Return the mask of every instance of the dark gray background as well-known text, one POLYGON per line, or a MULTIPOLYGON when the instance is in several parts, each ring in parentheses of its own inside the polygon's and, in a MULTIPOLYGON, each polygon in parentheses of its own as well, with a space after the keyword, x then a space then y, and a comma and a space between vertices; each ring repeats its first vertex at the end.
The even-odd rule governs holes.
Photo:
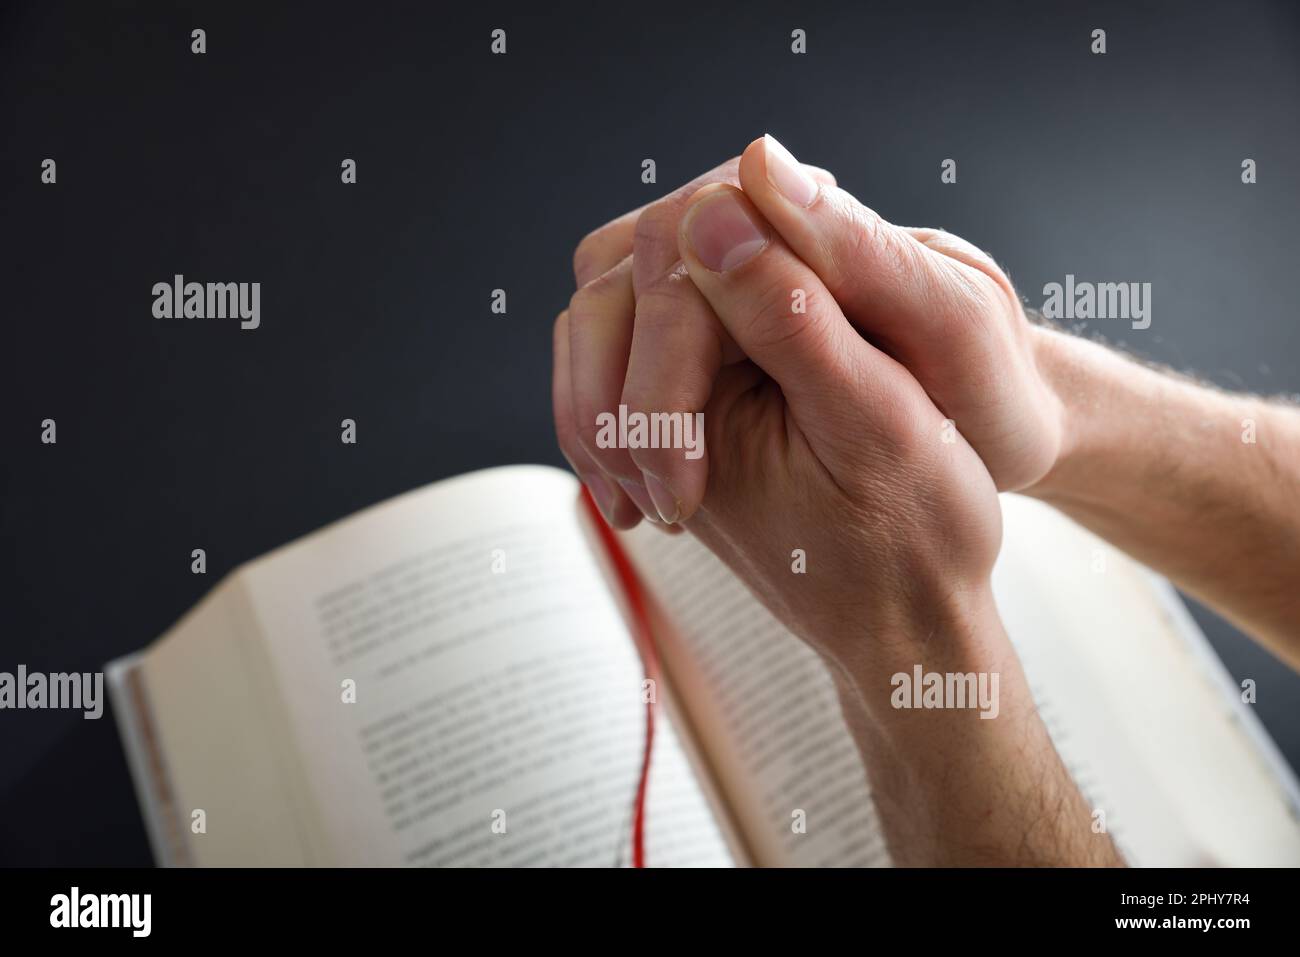
MULTIPOLYGON (((747 4, 731 13, 650 4, 554 6, 535 12, 482 2, 467 16, 428 4, 323 6, 35 3, 0 12, 0 223, 4 312, 0 670, 91 670, 156 638, 234 566, 344 514, 432 480, 500 463, 561 461, 553 440, 548 398, 550 322, 571 293, 570 252, 584 232, 715 165, 767 130, 895 222, 948 227, 994 253, 1029 299, 1063 277, 1153 283, 1154 323, 1144 334, 1099 324, 1133 349, 1229 386, 1300 393, 1295 305, 1300 17, 1291 3, 1026 5, 855 4, 852 12, 814 4, 747 4), (153 319, 151 286, 179 272, 199 281, 261 281, 263 327, 242 333, 236 323, 153 319), (359 445, 340 445, 338 421, 357 419, 359 445), (508 29, 509 54, 489 55, 490 30, 508 29), (342 158, 359 161, 358 186, 339 184, 342 158), (492 288, 508 289, 508 316, 488 312, 492 288), (207 578, 190 575, 192 548, 208 550, 207 578), (40 445, 39 422, 58 420, 58 446, 40 445), (1108 54, 1089 54, 1091 28, 1108 30, 1108 54), (1241 158, 1258 160, 1259 184, 1241 185, 1241 158), (958 159, 959 184, 941 185, 939 163, 958 159), (58 160, 57 186, 39 184, 43 158, 58 160), (190 54, 191 28, 207 29, 208 54, 190 54), (789 53, 792 28, 808 30, 809 53, 789 53), (644 157, 658 161, 658 186, 639 182, 644 157)), ((111 716, 91 723, 70 712, 0 712, 0 863, 148 863, 148 852, 111 716)), ((1234 673, 1258 680, 1259 712, 1294 764, 1300 764, 1299 679, 1215 618, 1195 611, 1234 673)))

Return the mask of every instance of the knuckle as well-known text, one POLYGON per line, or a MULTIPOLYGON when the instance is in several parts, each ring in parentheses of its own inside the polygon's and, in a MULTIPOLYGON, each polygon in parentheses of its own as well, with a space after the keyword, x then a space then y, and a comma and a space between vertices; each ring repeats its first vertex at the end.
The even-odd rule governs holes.
POLYGON ((941 229, 931 229, 917 239, 928 249, 944 257, 956 279, 959 288, 970 297, 975 307, 986 310, 1000 308, 1009 300, 1018 309, 1020 300, 1010 279, 989 253, 961 237, 941 229))
POLYGON ((966 274, 968 293, 973 308, 983 315, 993 311, 1001 306, 1007 293, 997 279, 989 275, 984 270, 976 269, 966 274))
POLYGON ((635 317, 638 325, 649 330, 667 330, 680 325, 683 307, 693 298, 694 290, 684 269, 679 262, 677 267, 653 281, 640 291, 636 299, 635 317))
POLYGON ((895 394, 884 404, 877 423, 884 448, 900 465, 924 459, 940 442, 940 430, 936 423, 932 429, 927 428, 932 424, 930 417, 922 417, 912 404, 895 394))
POLYGON ((977 267, 954 262, 947 270, 952 277, 956 301, 964 305, 959 311, 976 325, 983 327, 1005 312, 1009 304, 1019 302, 1008 280, 1002 280, 977 267))
POLYGON ((620 401, 630 412, 640 412, 649 415, 656 413, 690 413, 698 411, 691 399, 693 385, 687 376, 686 380, 652 380, 639 377, 633 382, 630 377, 623 390, 620 401))
POLYGON ((871 256, 877 269, 885 270, 897 276, 906 276, 912 269, 916 261, 916 248, 873 211, 867 211, 867 215, 861 216, 859 233, 865 249, 870 250, 866 254, 871 256))
POLYGON ((991 305, 1003 306, 1009 301, 1015 311, 1019 312, 1020 300, 1013 284, 1010 279, 991 257, 986 255, 977 268, 986 281, 981 284, 987 296, 992 300, 991 305))
POLYGON ((812 317, 798 317, 798 322, 788 315, 778 315, 769 311, 756 314, 750 321, 749 340, 755 349, 770 352, 785 349, 798 348, 818 338, 820 321, 812 317))
POLYGON ((586 313, 591 297, 588 285, 584 285, 575 291, 571 296, 566 311, 570 317, 570 324, 577 324, 586 313))
POLYGON ((589 281, 576 290, 570 298, 569 307, 570 321, 576 323, 589 318, 594 312, 598 312, 615 291, 615 279, 607 272, 589 281))
POLYGON ((747 321, 746 340, 755 348, 770 350, 797 345, 809 339, 825 335, 830 303, 824 302, 820 288, 811 283, 803 282, 782 270, 761 280, 755 292, 755 308, 747 321), (793 295, 796 291, 803 292, 803 312, 793 312, 793 295))
POLYGON ((827 253, 841 280, 849 279, 862 272, 864 268, 891 276, 905 276, 915 265, 917 249, 919 242, 904 234, 873 210, 855 201, 840 200, 839 214, 845 225, 839 241, 827 253))
POLYGON ((662 372, 664 366, 656 358, 648 364, 637 360, 635 355, 630 362, 627 374, 618 401, 627 407, 629 411, 651 412, 663 409, 664 399, 670 387, 662 372))
POLYGON ((663 368, 657 363, 649 367, 629 368, 619 400, 628 410, 647 413, 666 410, 666 399, 671 393, 671 385, 659 371, 663 368))
POLYGON ((633 233, 633 241, 634 257, 638 255, 644 256, 649 252, 661 250, 669 246, 676 248, 676 230, 677 218, 672 212, 666 200, 659 200, 647 207, 637 219, 633 233))
POLYGON ((572 259, 572 265, 575 279, 580 285, 586 282, 592 273, 598 269, 604 248, 607 244, 611 226, 606 225, 590 232, 581 239, 575 248, 572 259))
POLYGON ((629 413, 638 412, 649 413, 662 408, 658 392, 646 387, 630 387, 625 387, 619 402, 626 407, 629 413))
POLYGON ((712 170, 696 177, 675 190, 662 200, 667 205, 679 209, 699 190, 705 186, 717 183, 724 183, 736 186, 740 185, 739 174, 741 155, 733 157, 712 170))

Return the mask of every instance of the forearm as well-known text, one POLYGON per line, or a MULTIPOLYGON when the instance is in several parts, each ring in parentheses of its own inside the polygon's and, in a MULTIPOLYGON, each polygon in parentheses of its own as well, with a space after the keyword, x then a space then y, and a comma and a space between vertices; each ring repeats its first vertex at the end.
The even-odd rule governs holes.
POLYGON ((861 659, 833 666, 844 714, 866 766, 874 800, 893 860, 902 866, 1118 866, 1124 864, 1106 834, 1093 832, 1092 813, 1057 754, 1035 706, 1016 655, 1006 636, 988 589, 955 607, 936 604, 929 614, 904 626, 909 633, 899 640, 875 640, 861 659), (977 675, 977 680, 997 674, 993 707, 940 707, 900 707, 898 673, 912 677, 918 664, 924 673, 977 675))
POLYGON ((1149 369, 1101 346, 1039 327, 1036 362, 1065 407, 1064 446, 1056 466, 1029 493, 1059 508, 1118 547, 1160 572, 1255 636, 1296 667, 1300 664, 1300 414, 1291 407, 1250 396, 1225 394, 1177 376, 1149 369))

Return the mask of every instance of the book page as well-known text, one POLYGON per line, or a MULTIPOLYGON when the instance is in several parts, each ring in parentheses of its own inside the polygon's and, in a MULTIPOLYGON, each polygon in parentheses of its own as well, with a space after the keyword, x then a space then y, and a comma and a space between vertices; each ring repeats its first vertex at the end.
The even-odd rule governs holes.
MULTIPOLYGON (((307 858, 316 865, 610 865, 627 863, 632 811, 644 744, 643 670, 630 635, 584 541, 576 516, 578 483, 565 473, 542 467, 493 469, 439 483, 355 515, 255 562, 243 574, 264 654, 256 679, 281 710, 294 743, 286 778, 297 783, 307 858)), ((728 864, 731 857, 675 736, 670 716, 659 710, 646 852, 649 864, 728 864)), ((211 826, 204 842, 230 839, 211 826)), ((239 767, 227 768, 238 787, 239 767)))
POLYGON ((120 720, 137 729, 126 745, 139 750, 131 758, 138 792, 147 796, 143 808, 159 864, 226 866, 301 866, 311 862, 304 845, 303 810, 284 767, 293 758, 275 702, 261 693, 251 674, 258 657, 259 635, 249 617, 246 594, 237 575, 228 576, 160 640, 135 658, 136 668, 123 677, 123 694, 115 696, 114 706, 125 710, 120 720))
POLYGON ((687 534, 674 536, 643 526, 620 537, 665 620, 656 637, 671 681, 705 747, 727 803, 749 847, 752 862, 764 866, 878 866, 890 863, 876 820, 863 765, 843 718, 831 677, 815 654, 772 616, 720 560, 687 534))
MULTIPOLYGON (((1091 807, 1104 812, 1105 826, 1129 861, 1141 865, 1300 865, 1300 832, 1275 768, 1243 726, 1249 717, 1232 708, 1205 663, 1218 660, 1191 621, 1176 621, 1154 576, 1050 507, 1019 496, 1003 495, 1005 541, 992 579, 997 603, 1054 743, 1091 807), (1099 549, 1106 556, 1100 571, 1093 571, 1099 549)), ((624 537, 668 621, 658 638, 674 679, 711 749, 720 781, 760 864, 884 864, 885 856, 858 753, 841 715, 829 676, 817 657, 772 617, 723 564, 687 535, 671 537, 644 527, 624 537), (791 814, 798 808, 807 812, 807 834, 791 833, 791 814)))
POLYGON ((1132 865, 1300 865, 1300 832, 1277 774, 1244 726, 1252 718, 1224 692, 1218 659, 1186 611, 1166 603, 1159 581, 1149 571, 1049 506, 1020 496, 1003 495, 1004 547, 993 576, 998 604, 1056 747, 1095 811, 1104 811, 1107 830, 1132 865))

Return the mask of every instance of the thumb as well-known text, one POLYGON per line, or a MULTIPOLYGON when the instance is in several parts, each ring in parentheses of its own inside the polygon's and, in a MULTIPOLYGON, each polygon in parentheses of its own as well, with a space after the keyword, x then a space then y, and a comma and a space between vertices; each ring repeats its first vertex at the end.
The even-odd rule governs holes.
POLYGON ((905 387, 906 371, 856 333, 818 276, 790 250, 739 189, 718 183, 697 191, 682 219, 678 238, 680 255, 692 281, 741 350, 779 385, 795 420, 821 458, 843 459, 843 444, 861 444, 861 411, 888 401, 889 391, 905 387))
POLYGON ((820 277, 850 319, 868 335, 895 354, 910 352, 914 342, 933 342, 932 336, 952 332, 951 316, 964 314, 970 307, 971 281, 951 259, 920 241, 907 230, 886 221, 845 191, 813 180, 787 150, 769 134, 751 143, 741 158, 740 179, 745 193, 791 248, 820 277))

